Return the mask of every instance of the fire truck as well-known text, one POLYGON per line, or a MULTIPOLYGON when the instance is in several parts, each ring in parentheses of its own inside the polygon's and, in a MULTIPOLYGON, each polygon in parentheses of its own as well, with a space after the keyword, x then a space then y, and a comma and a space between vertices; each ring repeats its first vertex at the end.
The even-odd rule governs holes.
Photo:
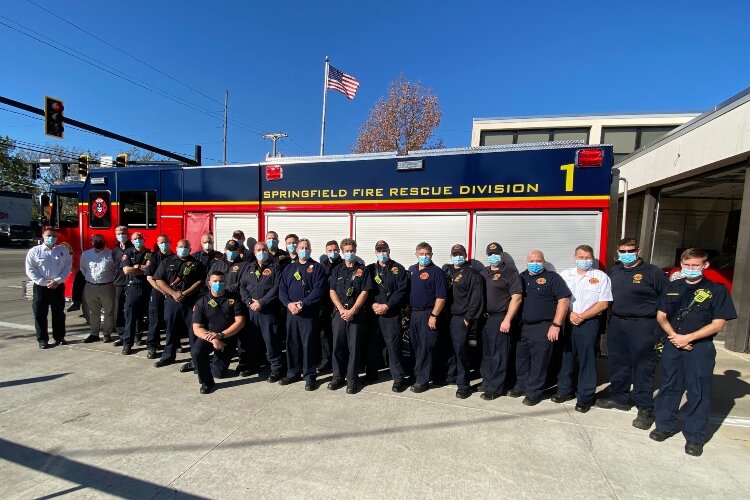
POLYGON ((450 247, 461 242, 475 261, 486 263, 485 246, 494 240, 503 246, 506 262, 522 269, 527 251, 537 248, 544 252, 550 268, 558 270, 571 265, 575 246, 589 243, 602 264, 606 262, 611 187, 618 184, 612 169, 612 146, 586 146, 580 142, 547 143, 415 151, 407 154, 390 153, 274 158, 255 164, 198 167, 167 165, 93 168, 82 182, 58 185, 41 196, 47 226, 58 229, 60 242, 68 245, 74 255, 74 273, 81 250, 88 248, 90 236, 101 232, 110 248, 116 244, 114 228, 122 224, 145 235, 147 246, 154 245, 158 234, 167 234, 173 243, 184 237, 198 250, 201 235, 211 231, 220 250, 235 230, 242 229, 252 244, 272 229, 282 237, 291 232, 310 239, 314 255, 323 254, 326 241, 352 237, 358 242, 360 258, 373 262, 375 241, 387 240, 393 258, 407 266, 415 261, 415 245, 424 240, 433 246, 435 264, 450 263, 450 247))

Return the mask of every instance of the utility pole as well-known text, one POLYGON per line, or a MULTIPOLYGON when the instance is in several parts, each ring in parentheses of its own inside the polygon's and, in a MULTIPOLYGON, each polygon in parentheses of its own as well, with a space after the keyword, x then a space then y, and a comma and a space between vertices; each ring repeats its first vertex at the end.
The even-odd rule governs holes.
POLYGON ((277 141, 283 138, 288 137, 288 134, 284 133, 267 133, 263 135, 263 137, 272 141, 273 146, 272 147, 272 153, 271 157, 277 157, 277 147, 276 145, 277 141))
POLYGON ((224 113, 223 143, 223 164, 226 165, 227 163, 227 139, 228 117, 228 90, 225 90, 224 113))

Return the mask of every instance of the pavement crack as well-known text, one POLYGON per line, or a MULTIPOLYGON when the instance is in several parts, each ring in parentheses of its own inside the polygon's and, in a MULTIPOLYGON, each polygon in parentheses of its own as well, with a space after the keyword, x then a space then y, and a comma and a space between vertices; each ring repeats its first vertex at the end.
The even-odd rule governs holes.
POLYGON ((615 491, 613 486, 603 469, 601 464, 593 452, 593 437, 587 433, 585 427, 579 424, 573 413, 571 413, 569 405, 564 405, 565 411, 574 423, 576 428, 590 455, 596 466, 610 490, 614 498, 618 499, 619 497, 615 491))

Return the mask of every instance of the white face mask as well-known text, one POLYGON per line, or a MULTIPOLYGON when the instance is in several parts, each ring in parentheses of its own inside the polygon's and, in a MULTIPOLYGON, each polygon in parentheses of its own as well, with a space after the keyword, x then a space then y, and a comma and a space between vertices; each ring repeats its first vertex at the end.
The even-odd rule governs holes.
POLYGON ((209 242, 206 242, 202 244, 204 250, 207 251, 213 250, 213 243, 209 242))

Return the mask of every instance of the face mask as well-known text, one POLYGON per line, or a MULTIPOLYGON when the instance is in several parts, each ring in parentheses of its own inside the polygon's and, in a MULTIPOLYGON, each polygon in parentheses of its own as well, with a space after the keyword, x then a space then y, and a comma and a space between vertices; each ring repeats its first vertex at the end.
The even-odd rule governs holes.
POLYGON ((527 264, 527 268, 529 272, 534 274, 539 273, 543 270, 545 264, 534 262, 527 264))
POLYGON ((418 256, 418 260, 419 264, 425 266, 431 263, 431 256, 427 255, 423 255, 425 256, 418 256))
POLYGON ((488 256, 488 261, 490 265, 499 265, 502 261, 502 259, 500 255, 496 254, 493 254, 488 256))
POLYGON ((356 257, 356 253, 352 252, 345 252, 343 255, 344 259, 348 262, 352 262, 354 261, 356 257))
POLYGON ((228 260, 232 261, 238 258, 239 254, 239 251, 237 251, 225 250, 225 255, 228 260))
POLYGON ((259 252, 255 252, 255 254, 257 261, 262 262, 266 261, 268 258, 268 252, 262 251, 257 251, 259 252))
POLYGON ((462 265, 466 262, 466 258, 463 256, 452 256, 451 259, 453 265, 462 265))
POLYGON ((96 249, 100 250, 104 248, 105 246, 104 242, 102 241, 98 241, 94 243, 93 242, 93 247, 96 249))
POLYGON ((683 267, 682 266, 681 273, 686 279, 695 279, 701 277, 703 273, 703 269, 687 269, 683 267))
POLYGON ((300 260, 306 260, 310 257, 310 253, 311 253, 309 249, 300 249, 297 253, 300 260))
POLYGON ((592 268, 593 266, 593 260, 588 259, 585 259, 581 260, 576 260, 576 266, 580 269, 584 270, 588 270, 592 268))
POLYGON ((219 294, 225 291, 225 283, 219 282, 214 282, 212 283, 211 284, 211 289, 213 293, 219 294))
POLYGON ((161 242, 163 243, 159 243, 158 246, 160 250, 162 253, 166 253, 169 249, 169 244, 165 242, 161 242))
POLYGON ((628 265, 634 263, 637 259, 637 254, 635 253, 624 253, 618 252, 618 260, 622 263, 626 265, 628 265))
POLYGON ((56 244, 57 238, 52 236, 46 236, 44 239, 46 245, 51 247, 52 246, 56 244))
POLYGON ((126 243, 124 242, 128 241, 128 236, 125 234, 117 234, 116 237, 117 241, 121 243, 126 243))
POLYGON ((381 252, 383 253, 376 253, 378 262, 387 262, 389 259, 389 253, 385 252, 381 252))
POLYGON ((291 244, 286 246, 288 253, 295 253, 297 246, 297 244, 291 244))
POLYGON ((330 260, 334 260, 338 259, 339 255, 339 252, 337 251, 331 251, 333 252, 328 252, 327 255, 330 260))
POLYGON ((208 243, 203 243, 202 246, 205 251, 208 251, 213 250, 213 243, 207 242, 208 243))
POLYGON ((277 248, 277 241, 272 239, 266 240, 266 242, 269 249, 273 249, 277 248))
POLYGON ((178 257, 183 258, 187 258, 190 254, 190 248, 186 247, 179 247, 176 249, 178 257))
POLYGON ((137 249, 141 248, 143 246, 144 240, 139 238, 139 239, 132 240, 132 242, 133 246, 137 249))

